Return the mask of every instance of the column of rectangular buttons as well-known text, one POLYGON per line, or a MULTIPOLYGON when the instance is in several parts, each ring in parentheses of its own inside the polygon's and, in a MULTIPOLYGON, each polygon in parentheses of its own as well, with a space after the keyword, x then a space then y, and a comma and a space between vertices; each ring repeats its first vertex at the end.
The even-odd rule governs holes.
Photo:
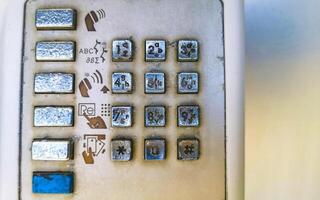
MULTIPOLYGON (((74 141, 70 138, 50 138, 35 138, 32 143, 32 160, 37 161, 65 161, 73 159, 74 141)), ((32 178, 32 189, 33 193, 46 194, 62 194, 73 193, 74 188, 74 174, 70 171, 59 172, 53 171, 49 172, 45 171, 34 171, 32 178)), ((76 30, 77 14, 76 10, 65 8, 60 9, 37 9, 35 15, 35 26, 38 31, 65 30, 76 30)), ((34 75, 34 93, 38 95, 45 94, 74 94, 75 74, 62 72, 39 72, 34 75)), ((74 124, 74 108, 71 104, 64 106, 34 106, 33 123, 34 127, 72 127, 74 124)), ((47 40, 36 42, 35 49, 35 58, 36 62, 75 62, 76 43, 73 41, 65 41, 47 40)))

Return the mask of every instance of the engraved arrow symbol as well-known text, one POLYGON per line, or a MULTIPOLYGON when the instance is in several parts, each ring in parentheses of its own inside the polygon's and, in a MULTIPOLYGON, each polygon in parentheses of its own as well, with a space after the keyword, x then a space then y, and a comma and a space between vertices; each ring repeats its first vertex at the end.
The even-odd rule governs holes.
POLYGON ((99 91, 101 91, 105 94, 109 91, 111 91, 105 86, 99 91))

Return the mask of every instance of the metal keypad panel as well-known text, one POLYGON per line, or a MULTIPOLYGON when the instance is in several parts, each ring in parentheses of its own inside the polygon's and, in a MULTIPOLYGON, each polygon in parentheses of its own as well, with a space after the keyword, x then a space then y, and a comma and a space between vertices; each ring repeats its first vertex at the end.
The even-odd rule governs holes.
POLYGON ((174 200, 183 199, 208 199, 217 200, 226 199, 225 176, 225 95, 223 23, 223 6, 220 0, 164 0, 160 1, 148 0, 127 1, 123 0, 70 1, 58 0, 30 0, 26 2, 24 35, 22 92, 21 135, 20 197, 24 200, 40 199, 45 200, 56 200, 69 199, 78 200, 99 199, 103 200, 132 199, 174 200))

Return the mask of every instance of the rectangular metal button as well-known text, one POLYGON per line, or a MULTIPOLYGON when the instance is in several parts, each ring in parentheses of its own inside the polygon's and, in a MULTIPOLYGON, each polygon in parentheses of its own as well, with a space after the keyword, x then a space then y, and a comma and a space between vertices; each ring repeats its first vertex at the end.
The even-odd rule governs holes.
POLYGON ((69 160, 73 158, 73 144, 72 140, 68 139, 35 139, 32 143, 32 159, 35 160, 39 160, 48 161, 46 160, 53 161, 64 161, 69 160))
POLYGON ((74 176, 73 172, 33 172, 32 183, 32 189, 33 193, 54 194, 62 194, 73 193, 74 181, 74 176))
POLYGON ((67 61, 75 61, 75 55, 76 43, 72 41, 40 41, 36 43, 36 61, 67 61))
POLYGON ((74 74, 68 73, 50 72, 48 73, 39 73, 35 74, 34 83, 34 92, 38 94, 62 93, 69 94, 74 93, 74 74))
POLYGON ((73 126, 74 118, 74 107, 70 106, 60 106, 62 107, 56 106, 36 106, 34 109, 34 126, 37 127, 69 127, 73 126))
POLYGON ((35 23, 37 30, 75 30, 76 28, 76 12, 75 10, 66 8, 67 9, 38 9, 36 10, 35 19, 35 23))

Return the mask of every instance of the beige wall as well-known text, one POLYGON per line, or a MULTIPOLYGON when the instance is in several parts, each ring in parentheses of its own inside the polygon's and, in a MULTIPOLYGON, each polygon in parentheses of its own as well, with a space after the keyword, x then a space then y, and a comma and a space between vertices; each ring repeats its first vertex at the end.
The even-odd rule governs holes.
POLYGON ((246 98, 246 200, 320 200, 320 195, 320 0, 303 1, 299 0, 246 0, 246 41, 247 45, 246 98))

